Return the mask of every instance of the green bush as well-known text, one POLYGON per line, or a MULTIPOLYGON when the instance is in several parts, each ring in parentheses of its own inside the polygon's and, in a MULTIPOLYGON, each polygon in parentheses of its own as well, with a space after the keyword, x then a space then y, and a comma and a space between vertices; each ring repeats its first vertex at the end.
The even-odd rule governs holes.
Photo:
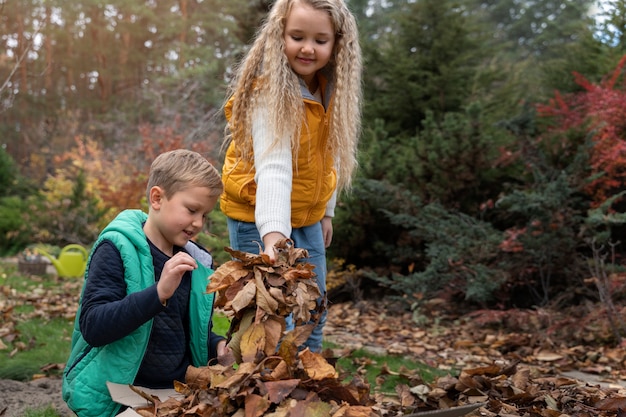
POLYGON ((530 298, 534 304, 543 305, 549 302, 553 296, 563 291, 581 284, 588 271, 585 266, 584 237, 580 234, 588 204, 583 197, 571 183, 571 178, 566 172, 562 172, 553 178, 537 173, 533 186, 513 191, 496 202, 496 209, 511 222, 501 246, 503 250, 501 255, 502 263, 514 279, 510 284, 512 290, 524 287, 530 291, 530 298))
POLYGON ((3 196, 9 195, 16 178, 17 166, 12 158, 5 150, 1 145, 0 148, 0 197, 3 196))
POLYGON ((373 269, 404 271, 412 264, 422 264, 423 243, 421 237, 409 234, 402 225, 392 223, 384 212, 404 213, 409 216, 414 215, 421 209, 422 203, 401 185, 392 185, 388 181, 358 178, 355 183, 353 190, 343 197, 336 211, 336 216, 333 222, 334 228, 333 242, 328 252, 330 258, 344 259, 345 263, 373 269))
POLYGON ((227 227, 227 220, 225 215, 217 208, 209 214, 209 217, 206 224, 206 230, 197 236, 197 242, 209 250, 213 257, 214 261, 216 267, 230 260, 231 259, 230 255, 223 248, 229 246, 229 237, 227 227))
POLYGON ((4 197, 0 199, 0 255, 5 256, 15 254, 25 247, 31 241, 31 237, 30 225, 23 222, 23 214, 27 209, 25 201, 18 197, 4 197))
MULTIPOLYGON (((373 275, 408 274, 434 268, 439 258, 457 253, 465 255, 474 247, 459 248, 451 247, 444 249, 436 233, 430 233, 430 237, 425 237, 419 224, 423 208, 431 204, 446 215, 442 218, 426 219, 433 227, 447 227, 446 221, 452 225, 470 220, 480 223, 481 207, 485 201, 496 198, 509 177, 519 170, 517 165, 495 170, 493 161, 498 158, 498 146, 506 144, 513 137, 503 129, 499 131, 483 123, 481 106, 473 103, 464 112, 449 112, 438 118, 431 112, 427 112, 419 131, 412 135, 390 137, 384 122, 378 119, 367 125, 364 131, 359 174, 350 193, 342 196, 336 212, 334 244, 329 250, 330 256, 343 259, 348 263, 377 271, 373 275)), ((469 291, 470 299, 489 299, 488 291, 469 291)), ((489 239, 494 239, 498 225, 492 225, 489 239)), ((494 281, 488 278, 489 285, 495 289, 494 281)), ((501 273, 493 273, 499 276, 497 283, 502 280, 501 273)), ((482 264, 484 260, 466 262, 482 264)), ((406 292, 417 289, 413 284, 406 292)), ((489 278, 492 273, 480 272, 489 278)), ((473 244, 480 248, 480 240, 473 244)), ((499 269, 491 264, 488 269, 499 269)))
POLYGON ((482 128, 475 108, 464 114, 447 114, 440 123, 427 116, 415 137, 389 138, 383 122, 374 123, 364 133, 361 169, 352 191, 341 198, 337 209, 334 242, 328 254, 364 270, 363 275, 377 281, 395 295, 400 295, 409 302, 440 295, 452 300, 511 307, 543 305, 559 297, 575 293, 571 288, 583 289, 582 280, 589 275, 588 261, 593 256, 590 241, 601 245, 620 240, 626 218, 618 209, 626 206, 620 193, 601 209, 594 208, 587 188, 594 178, 590 177, 589 151, 591 137, 580 130, 569 129, 566 135, 542 136, 545 126, 537 126, 535 112, 526 106, 519 116, 501 123, 501 138, 491 129, 482 128))
POLYGON ((96 239, 100 231, 99 223, 107 213, 108 209, 101 206, 99 200, 87 187, 85 174, 81 171, 71 182, 71 189, 67 191, 65 195, 46 198, 36 197, 28 198, 28 207, 23 216, 23 223, 30 228, 32 241, 40 243, 47 243, 59 246, 74 243, 90 246, 96 239))
MULTIPOLYGON (((417 242, 424 248, 420 255, 412 258, 416 261, 409 265, 405 273, 393 272, 389 275, 380 275, 373 273, 364 274, 399 294, 407 301, 412 302, 425 298, 444 295, 448 298, 453 297, 476 303, 485 303, 494 299, 494 294, 506 280, 507 273, 498 262, 498 249, 502 234, 490 224, 459 212, 448 210, 439 204, 422 205, 417 197, 406 196, 405 201, 413 201, 414 211, 399 210, 401 211, 381 210, 391 224, 405 231, 404 243, 417 242)), ((403 252, 417 251, 419 247, 409 246, 403 252)))
POLYGON ((31 240, 32 231, 29 223, 25 222, 21 215, 28 211, 26 200, 28 197, 37 193, 36 188, 32 182, 26 178, 20 175, 17 165, 1 146, 0 148, 0 255, 4 256, 15 254, 25 247, 31 240))

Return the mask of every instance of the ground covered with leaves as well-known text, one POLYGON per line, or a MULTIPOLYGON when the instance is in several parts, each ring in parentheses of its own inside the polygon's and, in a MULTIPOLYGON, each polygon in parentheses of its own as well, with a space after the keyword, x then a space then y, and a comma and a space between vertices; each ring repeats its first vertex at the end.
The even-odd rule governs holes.
MULTIPOLYGON (((623 387, 626 377, 625 346, 616 344, 603 307, 594 304, 558 309, 506 310, 479 310, 464 314, 457 314, 452 305, 441 300, 431 300, 423 304, 418 312, 408 312, 393 302, 379 298, 330 304, 325 338, 340 347, 318 356, 310 353, 284 352, 297 370, 283 368, 282 360, 267 354, 275 340, 275 320, 255 308, 254 317, 239 335, 252 343, 244 343, 239 360, 243 372, 232 372, 227 365, 219 370, 193 369, 181 390, 187 401, 196 401, 212 382, 230 388, 228 404, 233 415, 245 415, 246 400, 259 415, 288 416, 308 416, 314 409, 333 416, 395 416, 474 403, 484 404, 470 415, 511 417, 626 416, 626 391, 623 387), (378 378, 379 383, 393 374, 402 380, 394 392, 382 392, 375 386, 366 387, 358 377, 351 381, 328 366, 336 357, 351 357, 356 361, 355 351, 361 348, 384 355, 397 355, 419 361, 449 373, 432 381, 424 381, 417 372, 404 369, 393 371, 384 368, 378 378), (271 323, 268 328, 250 325, 254 323, 271 323), (272 368, 268 375, 258 371, 272 368)), ((74 313, 77 290, 70 285, 62 285, 57 288, 21 296, 4 287, 0 302, 3 318, 0 328, 2 338, 11 337, 14 320, 24 319, 11 314, 12 304, 27 302, 37 305, 36 316, 62 317, 74 313)), ((0 397, 0 416, 20 415, 14 407, 24 407, 36 397, 49 395, 52 403, 58 403, 58 394, 48 382, 40 388, 34 383, 24 383, 23 390, 16 382, 0 381, 0 387, 10 387, 12 403, 7 405, 0 397)), ((234 299, 241 319, 250 317, 251 293, 249 285, 246 291, 231 291, 231 307, 234 299)), ((292 300, 299 306, 307 305, 305 286, 300 294, 303 298, 292 300)), ((277 291, 260 292, 264 299, 277 291)), ((251 281, 237 283, 241 290, 251 281)), ((188 413, 194 405, 190 402, 185 406, 188 413)), ((299 274, 305 276, 309 273, 304 268, 299 274)), ((258 284, 259 276, 251 277, 258 284)))
POLYGON ((351 302, 332 305, 329 310, 328 338, 336 341, 347 350, 366 348, 382 354, 392 354, 422 361, 432 367, 450 371, 450 375, 427 384, 412 372, 405 372, 406 385, 399 386, 395 397, 373 394, 376 401, 393 410, 397 404, 400 409, 444 408, 481 401, 487 404, 470 415, 510 417, 626 416, 626 391, 623 387, 626 376, 626 347, 595 342, 610 338, 610 332, 601 308, 588 306, 583 315, 580 307, 560 311, 547 309, 498 311, 482 309, 459 317, 439 300, 432 300, 424 309, 429 318, 422 317, 422 325, 417 325, 413 314, 396 309, 376 300, 365 300, 357 303, 351 302))

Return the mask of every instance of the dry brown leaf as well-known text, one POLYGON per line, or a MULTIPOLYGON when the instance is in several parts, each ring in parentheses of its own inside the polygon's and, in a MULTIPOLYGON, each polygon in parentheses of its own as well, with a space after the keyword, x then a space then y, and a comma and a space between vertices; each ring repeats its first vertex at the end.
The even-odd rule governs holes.
POLYGON ((256 305, 265 311, 268 315, 276 315, 279 305, 277 300, 272 297, 266 288, 263 282, 263 278, 261 273, 257 270, 254 275, 257 290, 256 295, 256 305))
POLYGON ((408 386, 404 384, 398 384, 396 387, 396 392, 399 398, 401 407, 408 407, 412 406, 415 402, 415 398, 412 394, 408 386))
POLYGON ((239 388, 242 381, 250 377, 257 369, 257 365, 253 363, 247 362, 243 362, 238 366, 237 370, 224 381, 221 383, 215 386, 215 388, 222 388, 230 390, 233 388, 239 388))
POLYGON ((360 406, 348 406, 343 415, 345 417, 374 417, 378 415, 373 412, 372 407, 360 406))
POLYGON ((247 278, 235 282, 226 288, 220 291, 220 297, 216 297, 216 307, 221 307, 225 312, 232 309, 231 302, 249 281, 249 279, 247 278))
POLYGON ((470 376, 482 375, 493 376, 498 375, 502 373, 502 368, 494 364, 492 365, 469 369, 463 369, 463 373, 470 376))
POLYGON ((264 385, 267 390, 269 400, 273 403, 277 404, 281 403, 284 399, 290 395, 291 393, 298 385, 301 382, 300 379, 285 379, 281 380, 273 381, 268 381, 264 382, 264 385))
POLYGON ((211 383, 214 372, 208 367, 196 368, 198 367, 189 366, 186 371, 185 380, 186 384, 192 389, 206 389, 211 383))
POLYGON ((269 376, 271 380, 282 380, 289 379, 293 376, 291 370, 285 361, 281 359, 277 365, 273 369, 269 376))
POLYGON ((265 336, 265 325, 257 323, 252 323, 252 325, 248 327, 242 336, 240 345, 241 347, 241 354, 243 362, 259 363, 263 359, 265 350, 266 341, 265 336))
POLYGON ((264 415, 270 405, 267 399, 259 395, 255 394, 250 394, 245 396, 245 417, 259 417, 264 415))
POLYGON ((525 390, 529 383, 530 369, 526 367, 521 367, 523 368, 519 368, 517 372, 511 376, 511 381, 514 387, 519 388, 517 389, 525 390))
POLYGON ((237 363, 242 363, 242 354, 241 343, 243 335, 251 325, 255 317, 255 311, 250 308, 243 312, 241 317, 238 321, 233 320, 229 333, 232 331, 228 345, 237 363))
POLYGON ((284 320, 281 320, 275 316, 269 316, 263 324, 265 327, 265 339, 266 337, 265 354, 266 356, 270 356, 276 354, 277 348, 276 348, 279 344, 281 338, 286 326, 284 320))
POLYGON ((319 354, 312 352, 307 348, 299 353, 299 359, 302 361, 302 365, 307 375, 314 380, 321 380, 331 378, 337 378, 338 374, 334 367, 327 362, 326 359, 319 354))
POLYGON ((304 400, 298 401, 292 409, 291 408, 290 417, 328 417, 333 407, 328 403, 320 401, 315 395, 311 395, 304 400))
POLYGON ((255 282, 251 280, 247 282, 243 288, 237 293, 230 303, 230 307, 236 314, 242 310, 251 306, 256 297, 257 291, 257 286, 255 282))
POLYGON ((536 359, 540 361, 550 362, 552 361, 556 361, 561 359, 565 356, 554 352, 542 351, 536 355, 536 359))
POLYGON ((621 397, 606 398, 599 401, 593 405, 600 410, 613 411, 615 412, 619 410, 626 410, 626 397, 621 397))
POLYGON ((220 291, 231 286, 235 282, 249 275, 249 271, 242 268, 242 264, 237 261, 228 261, 215 270, 211 276, 209 285, 207 287, 207 292, 211 293, 220 291))
MULTIPOLYGON (((194 392, 193 391, 187 384, 175 380, 173 385, 176 392, 177 392, 185 396, 190 395, 194 392)), ((204 388, 208 387, 205 384, 204 388)))

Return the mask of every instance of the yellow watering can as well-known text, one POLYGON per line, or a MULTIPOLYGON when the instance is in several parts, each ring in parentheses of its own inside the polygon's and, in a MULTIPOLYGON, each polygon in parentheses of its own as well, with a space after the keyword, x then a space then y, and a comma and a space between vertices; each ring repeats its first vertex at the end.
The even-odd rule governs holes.
POLYGON ((85 271, 88 257, 88 252, 83 246, 76 244, 69 244, 60 251, 58 259, 51 255, 41 248, 37 248, 37 251, 50 260, 55 268, 59 277, 82 277, 85 271))

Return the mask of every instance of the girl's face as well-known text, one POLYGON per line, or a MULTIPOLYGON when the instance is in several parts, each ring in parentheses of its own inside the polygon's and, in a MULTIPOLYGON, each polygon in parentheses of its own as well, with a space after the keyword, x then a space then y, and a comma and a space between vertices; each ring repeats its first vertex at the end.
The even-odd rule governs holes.
POLYGON ((287 16, 284 33, 285 53, 291 68, 310 86, 317 71, 324 67, 329 61, 332 55, 335 42, 335 32, 329 14, 322 10, 316 10, 311 6, 296 0, 287 16))

